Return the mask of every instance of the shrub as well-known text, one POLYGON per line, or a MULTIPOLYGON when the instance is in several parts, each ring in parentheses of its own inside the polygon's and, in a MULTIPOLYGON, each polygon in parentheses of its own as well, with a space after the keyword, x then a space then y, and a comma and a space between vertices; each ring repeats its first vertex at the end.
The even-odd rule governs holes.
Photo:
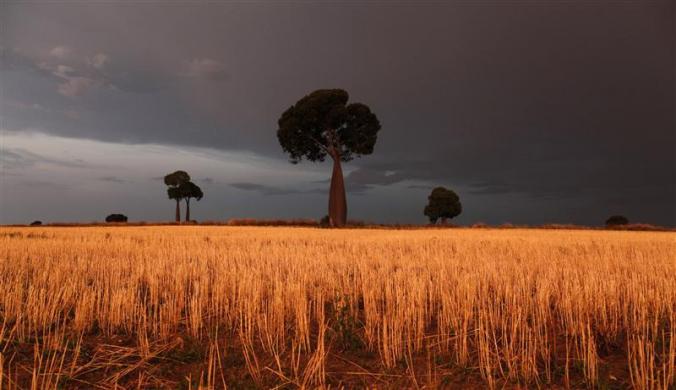
POLYGON ((625 217, 621 215, 613 215, 606 220, 605 225, 611 227, 609 226, 614 226, 625 225, 629 224, 629 220, 625 217))
POLYGON ((121 223, 126 223, 128 219, 128 217, 122 214, 111 214, 106 217, 105 221, 108 223, 114 222, 121 223))
POLYGON ((33 221, 30 225, 31 226, 41 226, 42 224, 43 223, 39 220, 35 220, 37 221, 33 221))

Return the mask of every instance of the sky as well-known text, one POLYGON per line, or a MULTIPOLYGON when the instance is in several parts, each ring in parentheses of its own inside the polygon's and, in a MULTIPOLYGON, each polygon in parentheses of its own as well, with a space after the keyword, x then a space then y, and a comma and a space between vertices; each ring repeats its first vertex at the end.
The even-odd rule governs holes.
POLYGON ((331 163, 290 164, 276 137, 278 116, 303 96, 320 88, 344 88, 352 101, 368 104, 382 124, 374 152, 345 164, 349 218, 382 223, 426 223, 422 212, 432 188, 443 185, 459 194, 464 210, 454 223, 525 224, 566 223, 601 225, 609 215, 623 214, 631 221, 676 226, 676 198, 675 7, 673 1, 373 1, 369 2, 299 1, 215 2, 16 2, 0 1, 0 223, 102 221, 109 213, 125 213, 131 221, 164 221, 174 219, 174 203, 167 198, 162 176, 179 169, 188 171, 206 196, 191 206, 191 216, 199 221, 235 218, 320 218, 326 214, 331 163))

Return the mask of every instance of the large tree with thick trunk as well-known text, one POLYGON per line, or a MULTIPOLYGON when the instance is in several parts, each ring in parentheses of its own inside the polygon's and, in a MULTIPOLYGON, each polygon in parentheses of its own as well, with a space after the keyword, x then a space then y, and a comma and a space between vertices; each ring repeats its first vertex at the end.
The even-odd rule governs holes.
POLYGON ((324 160, 327 155, 333 160, 333 168, 329 196, 329 225, 336 227, 345 225, 347 218, 347 205, 344 181, 341 164, 361 155, 372 154, 377 137, 377 134, 381 127, 378 119, 365 104, 357 103, 348 104, 349 94, 341 89, 324 89, 315 91, 304 97, 284 112, 278 121, 279 128, 277 132, 278 139, 284 151, 290 155, 290 161, 295 164, 304 159, 315 162, 324 160))
POLYGON ((191 178, 187 172, 179 170, 169 174, 164 177, 164 183, 168 186, 167 193, 169 199, 175 200, 176 204, 175 215, 175 221, 180 223, 180 202, 182 198, 181 192, 179 189, 180 186, 185 183, 190 182, 191 178))

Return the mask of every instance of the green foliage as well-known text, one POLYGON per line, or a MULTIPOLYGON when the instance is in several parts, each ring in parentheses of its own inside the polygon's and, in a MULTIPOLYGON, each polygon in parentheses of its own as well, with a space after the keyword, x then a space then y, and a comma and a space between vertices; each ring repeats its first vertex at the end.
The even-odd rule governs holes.
POLYGON ((277 132, 278 139, 284 151, 289 153, 292 163, 298 163, 304 158, 310 161, 324 161, 327 154, 336 153, 342 161, 348 161, 357 156, 372 154, 377 137, 377 134, 381 127, 379 121, 366 105, 359 103, 347 104, 349 97, 348 93, 341 89, 324 89, 315 91, 304 97, 284 112, 278 121, 279 128, 277 132))
POLYGON ((200 200, 204 195, 200 187, 190 181, 191 179, 189 174, 184 171, 176 171, 170 174, 169 174, 164 177, 164 183, 168 186, 167 191, 168 198, 174 200, 179 200, 193 198, 200 200))
POLYGON ((168 187, 167 192, 168 198, 174 200, 179 201, 183 198, 180 186, 190 182, 190 176, 187 172, 179 170, 165 176, 164 178, 164 182, 168 187))
POLYGON ((462 211, 462 206, 458 196, 454 191, 441 187, 435 187, 432 191, 428 198, 428 204, 424 210, 424 215, 428 217, 431 223, 436 223, 440 218, 444 223, 446 219, 451 219, 459 215, 462 211))
POLYGON ((180 200, 181 198, 181 194, 178 187, 168 187, 167 190, 168 198, 174 200, 180 200))
POLYGON ((195 198, 198 201, 202 199, 204 195, 200 187, 192 182, 188 181, 181 184, 177 189, 179 194, 180 198, 185 199, 195 198))
POLYGON ((344 350, 357 350, 361 349, 365 346, 363 341, 359 336, 358 332, 360 327, 361 327, 360 322, 352 313, 350 309, 350 298, 346 295, 341 296, 337 296, 334 302, 335 312, 335 321, 332 327, 337 337, 337 341, 341 344, 344 350))

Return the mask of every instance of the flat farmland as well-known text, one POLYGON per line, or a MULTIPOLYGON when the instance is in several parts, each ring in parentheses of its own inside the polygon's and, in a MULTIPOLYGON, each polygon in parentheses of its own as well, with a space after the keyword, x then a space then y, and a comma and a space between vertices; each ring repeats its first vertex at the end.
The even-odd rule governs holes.
POLYGON ((670 232, 510 229, 333 229, 258 227, 151 226, 145 227, 0 227, 0 389, 103 388, 397 388, 467 388, 504 387, 673 389, 676 371, 676 234, 670 232))

